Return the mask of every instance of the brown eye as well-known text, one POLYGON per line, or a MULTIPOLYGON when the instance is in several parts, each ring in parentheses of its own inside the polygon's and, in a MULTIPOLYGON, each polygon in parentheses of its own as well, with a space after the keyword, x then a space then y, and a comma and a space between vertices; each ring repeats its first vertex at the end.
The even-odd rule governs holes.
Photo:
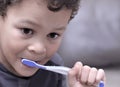
POLYGON ((29 35, 33 34, 33 30, 28 28, 23 28, 22 31, 24 34, 29 35))
POLYGON ((55 33, 51 33, 47 36, 50 38, 55 39, 59 37, 59 34, 55 33))

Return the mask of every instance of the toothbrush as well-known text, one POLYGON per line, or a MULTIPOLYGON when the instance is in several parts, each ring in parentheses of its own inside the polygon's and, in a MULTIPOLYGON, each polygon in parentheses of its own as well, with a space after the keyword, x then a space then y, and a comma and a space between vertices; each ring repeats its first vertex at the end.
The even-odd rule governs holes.
POLYGON ((52 71, 63 75, 67 75, 69 70, 70 70, 70 68, 62 66, 47 66, 41 65, 31 60, 26 59, 22 59, 22 63, 28 66, 33 67, 39 68, 45 70, 52 71))
MULTIPOLYGON (((26 65, 32 67, 40 68, 41 69, 50 71, 58 73, 64 75, 68 75, 68 70, 69 72, 70 68, 62 66, 47 66, 41 65, 37 63, 34 61, 26 59, 22 59, 22 61, 21 62, 26 65)), ((102 81, 101 80, 98 86, 99 87, 104 87, 104 82, 102 81)))
POLYGON ((101 80, 98 86, 99 87, 104 87, 104 82, 102 81, 101 80))

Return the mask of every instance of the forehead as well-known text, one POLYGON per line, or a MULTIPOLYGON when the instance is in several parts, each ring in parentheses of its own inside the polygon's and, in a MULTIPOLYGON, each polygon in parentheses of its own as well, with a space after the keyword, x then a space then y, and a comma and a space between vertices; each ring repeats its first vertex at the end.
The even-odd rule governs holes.
POLYGON ((51 11, 47 8, 47 4, 46 0, 23 0, 22 2, 15 5, 9 8, 8 9, 7 15, 12 18, 13 16, 17 18, 15 19, 22 19, 26 20, 28 19, 33 21, 37 23, 50 24, 48 25, 52 24, 53 26, 53 24, 57 26, 60 24, 66 25, 67 24, 69 19, 71 15, 71 13, 72 11, 67 9, 63 9, 57 12, 53 12, 51 11))
POLYGON ((9 8, 8 9, 12 8, 12 9, 16 9, 17 10, 19 9, 19 10, 22 9, 24 11, 24 8, 26 10, 26 7, 28 11, 29 9, 31 9, 31 11, 33 11, 34 12, 34 10, 37 10, 37 11, 44 11, 44 12, 59 13, 59 12, 65 12, 66 13, 66 10, 68 12, 69 15, 69 12, 68 11, 70 11, 70 14, 72 12, 72 9, 68 9, 64 7, 60 11, 55 12, 48 9, 47 5, 48 6, 48 2, 49 0, 21 0, 21 2, 14 4, 13 6, 9 6, 9 8), (28 8, 28 7, 30 7, 28 8), (34 10, 33 9, 34 9, 34 10))

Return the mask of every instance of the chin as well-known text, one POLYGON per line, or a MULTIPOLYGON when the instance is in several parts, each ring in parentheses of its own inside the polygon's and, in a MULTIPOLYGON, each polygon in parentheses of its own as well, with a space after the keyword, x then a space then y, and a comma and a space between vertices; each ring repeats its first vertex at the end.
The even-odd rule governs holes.
POLYGON ((18 74, 17 75, 17 76, 24 77, 29 77, 33 76, 36 72, 23 72, 18 74))
POLYGON ((18 76, 23 77, 30 77, 34 75, 38 70, 39 69, 34 69, 30 70, 18 70, 17 73, 14 73, 18 76))
POLYGON ((38 70, 38 68, 33 68, 26 66, 22 64, 19 64, 14 67, 14 71, 15 73, 14 74, 18 75, 16 76, 25 77, 29 77, 35 74, 38 70))

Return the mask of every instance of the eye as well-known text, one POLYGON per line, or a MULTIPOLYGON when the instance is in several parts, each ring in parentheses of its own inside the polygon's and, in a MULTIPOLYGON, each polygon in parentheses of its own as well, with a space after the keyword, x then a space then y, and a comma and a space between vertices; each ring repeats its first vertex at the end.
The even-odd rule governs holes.
POLYGON ((22 28, 22 33, 28 35, 29 35, 33 34, 33 30, 28 28, 22 28))
POLYGON ((53 32, 53 33, 48 34, 48 37, 52 39, 55 39, 59 37, 60 35, 57 33, 53 32))

